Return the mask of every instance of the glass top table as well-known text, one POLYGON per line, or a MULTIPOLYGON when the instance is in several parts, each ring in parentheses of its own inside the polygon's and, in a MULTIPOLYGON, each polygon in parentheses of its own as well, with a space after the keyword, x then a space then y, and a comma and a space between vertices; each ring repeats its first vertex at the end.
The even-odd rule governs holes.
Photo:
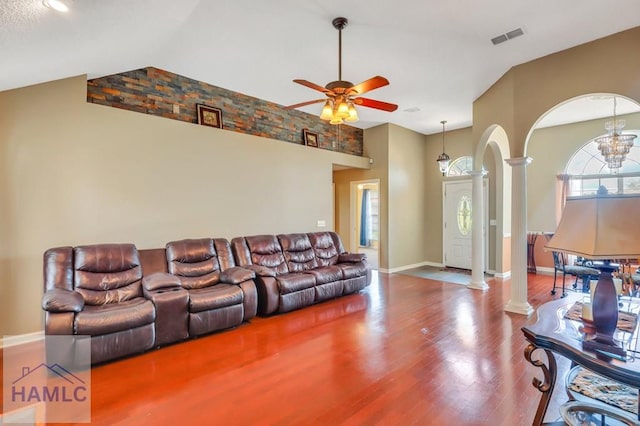
MULTIPOLYGON (((561 355, 581 366, 600 375, 635 388, 640 388, 640 357, 638 339, 639 330, 636 322, 631 332, 618 330, 615 337, 626 350, 627 357, 610 356, 604 353, 582 350, 583 334, 580 329, 583 323, 579 320, 566 318, 567 313, 575 303, 584 301, 589 297, 578 293, 542 305, 537 309, 538 321, 534 324, 521 328, 528 344, 524 354, 528 362, 542 370, 544 379, 534 377, 533 384, 542 394, 533 424, 542 425, 556 381, 557 367, 555 355, 561 355), (538 350, 546 353, 547 362, 541 357, 533 356, 538 350)), ((620 311, 638 314, 640 310, 640 300, 626 297, 621 299, 620 311)))

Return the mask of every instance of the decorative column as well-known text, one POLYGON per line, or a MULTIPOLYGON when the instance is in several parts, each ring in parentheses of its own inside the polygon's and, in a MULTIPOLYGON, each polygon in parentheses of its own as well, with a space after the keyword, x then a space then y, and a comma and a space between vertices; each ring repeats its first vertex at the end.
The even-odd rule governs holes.
POLYGON ((512 192, 511 213, 512 217, 511 230, 511 286, 510 299, 503 309, 506 311, 526 315, 531 315, 534 311, 527 299, 527 240, 526 236, 527 224, 526 166, 533 160, 528 157, 521 157, 504 160, 512 167, 512 192))
POLYGON ((474 289, 486 291, 489 287, 484 280, 485 250, 484 234, 483 230, 484 226, 484 205, 483 178, 486 174, 486 170, 468 172, 472 177, 472 274, 471 281, 468 287, 474 289))

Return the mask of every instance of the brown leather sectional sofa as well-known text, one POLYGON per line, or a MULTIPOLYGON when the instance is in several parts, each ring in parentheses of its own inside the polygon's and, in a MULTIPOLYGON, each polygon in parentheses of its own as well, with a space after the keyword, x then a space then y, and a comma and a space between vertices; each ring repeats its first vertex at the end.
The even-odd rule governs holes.
POLYGON ((184 340, 188 338, 238 326, 254 317, 258 311, 264 315, 289 311, 331 298, 361 290, 370 283, 371 273, 363 254, 346 254, 338 235, 332 232, 308 234, 270 235, 234 238, 231 246, 226 239, 203 238, 169 242, 164 249, 139 250, 132 244, 102 244, 86 246, 51 248, 44 253, 44 292, 42 304, 45 314, 45 334, 50 335, 91 335, 92 365, 184 340))
POLYGON ((264 235, 234 238, 231 243, 238 266, 255 271, 259 302, 258 309, 261 314, 282 313, 297 309, 325 300, 352 293, 361 290, 371 282, 371 272, 364 254, 346 253, 339 236, 333 232, 318 232, 308 234, 264 235))

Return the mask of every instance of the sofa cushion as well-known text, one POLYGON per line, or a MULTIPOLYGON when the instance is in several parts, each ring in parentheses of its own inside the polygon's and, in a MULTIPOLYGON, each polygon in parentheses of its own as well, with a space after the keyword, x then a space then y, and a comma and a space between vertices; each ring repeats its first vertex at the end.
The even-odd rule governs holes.
POLYGON ((303 272, 317 267, 318 265, 316 261, 315 254, 308 237, 306 234, 296 233, 298 234, 282 234, 277 237, 281 245, 283 252, 290 273, 291 272, 303 272))
POLYGON ((218 284, 210 287, 190 290, 189 295, 190 299, 189 304, 189 311, 192 313, 221 308, 238 304, 242 304, 243 300, 243 291, 236 285, 222 284, 218 284))
POLYGON ((246 281, 251 280, 255 278, 256 274, 255 272, 249 269, 238 267, 232 267, 222 272, 220 276, 220 280, 224 283, 231 284, 239 284, 246 281))
POLYGON ((339 281, 343 280, 343 273, 341 268, 337 265, 332 265, 307 271, 305 272, 314 276, 316 281, 316 285, 339 281))
POLYGON ((166 254, 168 265, 168 271, 172 274, 179 276, 183 287, 189 289, 201 288, 214 285, 219 282, 220 270, 219 262, 214 245, 214 240, 210 238, 203 238, 201 239, 186 239, 167 243, 166 248, 166 254))
POLYGON ((344 279, 349 279, 358 277, 366 275, 367 271, 367 265, 363 262, 359 262, 357 263, 344 263, 336 265, 342 270, 344 279))
POLYGON ((266 267, 258 265, 252 265, 244 265, 240 268, 243 268, 251 271, 254 272, 255 276, 264 277, 276 277, 276 273, 273 269, 266 267))
POLYGON ((343 280, 344 287, 343 290, 343 294, 349 294, 364 289, 368 284, 368 278, 366 274, 359 277, 347 279, 343 280))
POLYGON ((171 288, 180 287, 181 283, 179 278, 171 274, 161 272, 157 272, 146 276, 142 278, 142 283, 144 290, 150 291, 154 291, 166 288, 171 288))
POLYGON ((364 260, 366 260, 366 254, 362 253, 343 253, 339 255, 338 260, 339 263, 348 262, 360 262, 364 260))
POLYGON ((67 312, 80 312, 84 307, 84 300, 80 294, 74 291, 65 290, 65 289, 54 288, 45 292, 42 299, 42 306, 43 310, 54 313, 67 312))
POLYGON ((275 273, 277 275, 285 274, 289 272, 282 250, 281 246, 275 235, 260 235, 256 236, 245 237, 247 245, 251 254, 251 263, 272 269, 275 273))
POLYGON ((74 325, 75 334, 84 335, 102 335, 135 328, 155 322, 156 311, 152 302, 141 297, 117 303, 94 306, 85 305, 84 310, 76 314, 74 325))
POLYGON ((327 266, 336 264, 338 261, 339 252, 335 245, 333 238, 329 232, 317 232, 315 233, 309 233, 308 236, 315 253, 317 262, 319 266, 327 266))
POLYGON ((44 271, 45 291, 57 288, 72 291, 73 289, 73 248, 68 246, 49 249, 44 253, 44 271))
POLYGON ((279 295, 278 312, 283 313, 302 308, 311 305, 315 302, 315 297, 316 287, 279 295))
POLYGON ((341 280, 315 286, 315 301, 318 302, 341 296, 344 291, 344 281, 341 280))
POLYGON ((79 246, 74 248, 74 284, 75 290, 82 295, 87 305, 102 305, 108 303, 118 303, 142 296, 141 280, 142 276, 142 271, 136 247, 132 244, 98 244, 86 246, 79 246))
POLYGON ((292 274, 282 275, 277 278, 280 294, 285 294, 295 292, 306 289, 314 287, 315 283, 315 279, 313 275, 305 273, 299 273, 297 274, 292 274))

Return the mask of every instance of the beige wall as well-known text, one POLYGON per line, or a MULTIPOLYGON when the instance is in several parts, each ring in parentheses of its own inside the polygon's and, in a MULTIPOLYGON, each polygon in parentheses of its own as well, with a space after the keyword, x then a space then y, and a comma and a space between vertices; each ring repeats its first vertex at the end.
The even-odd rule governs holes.
POLYGON ((349 228, 350 202, 350 183, 365 180, 380 179, 380 269, 385 270, 392 270, 424 262, 425 245, 432 243, 431 238, 425 232, 425 208, 426 204, 425 179, 425 166, 423 162, 425 155, 425 136, 389 123, 365 130, 364 139, 364 155, 374 160, 370 170, 346 170, 334 172, 339 221, 337 228, 343 239, 350 243, 351 233, 349 228))
POLYGON ((333 178, 336 190, 336 208, 339 221, 335 229, 340 235, 346 247, 350 247, 352 235, 350 228, 351 207, 350 198, 350 183, 355 181, 374 180, 379 180, 380 198, 379 202, 380 214, 380 231, 379 264, 380 269, 388 269, 388 254, 389 240, 388 227, 389 223, 388 194, 389 154, 388 150, 389 138, 389 125, 381 125, 365 130, 364 135, 364 145, 363 149, 365 157, 373 159, 373 163, 369 170, 358 170, 352 169, 333 172, 333 178))
POLYGON ((513 106, 514 90, 514 72, 511 70, 504 75, 491 87, 473 102, 473 121, 472 132, 474 144, 474 155, 477 150, 476 146, 482 139, 483 134, 494 125, 500 125, 506 133, 508 143, 514 128, 514 110, 513 106))
POLYGON ((424 256, 425 246, 436 243, 425 233, 425 215, 427 195, 425 191, 425 180, 426 174, 424 161, 425 155, 425 136, 404 128, 394 125, 389 125, 389 269, 400 268, 424 262, 424 256))
MULTIPOLYGON (((640 81, 638 77, 640 66, 640 55, 633 55, 640 43, 640 26, 626 31, 516 66, 509 70, 490 88, 475 101, 473 107, 473 152, 482 152, 487 141, 480 137, 494 125, 499 125, 505 130, 510 152, 507 158, 518 158, 529 154, 527 145, 528 137, 535 123, 553 107, 567 100, 590 93, 614 93, 640 101, 640 81), (610 66, 613 61, 619 66, 610 66)), ((547 200, 528 199, 528 212, 544 208, 536 204, 547 200)), ((505 222, 503 251, 510 243, 510 223, 505 222)), ((508 252, 502 252, 503 268, 507 268, 508 252)), ((510 180, 504 182, 505 192, 510 186, 510 180)), ((529 183, 535 179, 528 175, 530 165, 527 169, 529 183)), ((550 216, 556 215, 551 209, 550 216)), ((504 209, 511 208, 506 203, 504 209)))
POLYGON ((0 334, 26 333, 43 329, 40 302, 42 291, 42 253, 49 247, 106 242, 133 242, 140 248, 162 247, 170 240, 193 237, 230 237, 260 233, 281 233, 333 229, 332 192, 332 163, 368 168, 368 159, 171 120, 86 103, 86 77, 77 77, 41 85, 0 93, 0 115, 3 119, 0 136, 0 157, 4 163, 0 177, 0 191, 3 203, 0 234, 2 292, 0 334), (316 220, 326 220, 327 228, 316 228, 316 220))
POLYGON ((640 69, 640 56, 629 52, 636 52, 640 42, 640 26, 614 35, 546 56, 514 67, 474 102, 473 113, 473 132, 476 143, 483 132, 493 124, 500 124, 507 133, 511 150, 511 157, 516 158, 526 155, 526 140, 535 123, 542 115, 561 102, 589 93, 616 93, 640 101, 640 84, 638 78, 638 69, 640 69), (610 66, 613 61, 619 66, 610 66))
POLYGON ((534 124, 542 114, 559 103, 577 96, 589 93, 612 93, 621 94, 640 101, 640 81, 638 77, 640 66, 640 55, 631 53, 637 51, 640 44, 640 26, 626 31, 541 58, 515 67, 515 129, 514 140, 518 149, 513 152, 519 154, 526 153, 522 146, 534 124), (611 66, 613 62, 620 66, 611 66))
MULTIPOLYGON (((443 183, 444 179, 439 171, 436 159, 442 152, 442 133, 427 135, 424 160, 425 168, 425 191, 426 195, 425 220, 425 233, 427 240, 425 247, 425 256, 424 260, 431 263, 442 264, 443 260, 443 236, 442 232, 443 216, 442 198, 443 194, 443 183)), ((452 160, 465 156, 472 156, 473 139, 471 127, 452 131, 447 131, 445 135, 445 150, 452 160)))

